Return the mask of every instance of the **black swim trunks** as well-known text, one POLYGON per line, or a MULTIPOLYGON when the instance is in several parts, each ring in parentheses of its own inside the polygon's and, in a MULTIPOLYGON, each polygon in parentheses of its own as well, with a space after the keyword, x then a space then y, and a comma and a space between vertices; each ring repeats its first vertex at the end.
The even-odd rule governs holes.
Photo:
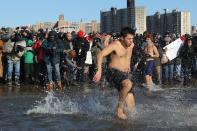
MULTIPOLYGON (((114 68, 108 68, 107 71, 107 79, 110 84, 111 84, 120 92, 122 88, 122 81, 127 80, 125 79, 130 79, 131 81, 131 76, 130 72, 124 72, 114 68)), ((133 87, 130 92, 129 90, 130 93, 134 93, 133 91, 133 87)))

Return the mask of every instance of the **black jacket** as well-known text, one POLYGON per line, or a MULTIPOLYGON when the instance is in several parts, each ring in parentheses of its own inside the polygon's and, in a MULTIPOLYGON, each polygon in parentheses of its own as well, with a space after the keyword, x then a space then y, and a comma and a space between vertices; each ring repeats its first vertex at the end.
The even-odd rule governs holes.
POLYGON ((192 46, 189 47, 189 46, 185 44, 181 49, 180 51, 180 55, 182 62, 182 66, 184 67, 188 67, 186 68, 190 67, 189 68, 193 66, 193 63, 195 55, 194 47, 192 46))
POLYGON ((77 57, 76 55, 76 60, 79 61, 83 60, 85 63, 86 54, 89 49, 89 44, 82 38, 77 38, 73 40, 74 50, 76 51, 77 57))

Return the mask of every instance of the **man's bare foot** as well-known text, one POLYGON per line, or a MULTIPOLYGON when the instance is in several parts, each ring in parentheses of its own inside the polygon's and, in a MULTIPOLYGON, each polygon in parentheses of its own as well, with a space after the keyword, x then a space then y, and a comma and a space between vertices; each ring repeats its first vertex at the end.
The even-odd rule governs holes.
POLYGON ((121 108, 117 109, 117 114, 116 114, 118 118, 122 120, 126 120, 127 118, 126 114, 124 113, 123 109, 119 109, 121 108))

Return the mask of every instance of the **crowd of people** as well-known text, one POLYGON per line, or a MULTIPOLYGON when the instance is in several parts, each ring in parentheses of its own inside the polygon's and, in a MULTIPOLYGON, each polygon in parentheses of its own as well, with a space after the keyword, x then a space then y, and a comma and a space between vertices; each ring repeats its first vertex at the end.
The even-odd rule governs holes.
MULTIPOLYGON (((97 62, 97 54, 107 47, 112 43, 120 39, 120 33, 92 33, 86 34, 82 31, 65 33, 40 29, 36 32, 25 29, 17 29, 10 32, 4 29, 1 29, 0 34, 0 82, 9 86, 15 85, 20 87, 20 84, 34 84, 44 86, 49 90, 55 87, 61 89, 68 86, 75 85, 86 82, 91 82, 98 69, 97 62)), ((165 85, 179 84, 181 83, 186 86, 197 83, 197 35, 195 34, 191 35, 187 34, 184 35, 184 39, 183 46, 180 48, 176 58, 165 63, 160 62, 166 51, 163 47, 164 47, 180 37, 181 36, 168 32, 163 35, 151 33, 147 31, 142 34, 135 34, 135 30, 132 30, 134 34, 134 45, 131 60, 130 73, 134 83, 143 84, 149 87, 153 86, 154 84, 165 85)), ((102 66, 102 72, 101 85, 103 86, 107 83, 108 77, 108 64, 111 59, 113 54, 112 55, 108 55, 103 61, 102 66)))

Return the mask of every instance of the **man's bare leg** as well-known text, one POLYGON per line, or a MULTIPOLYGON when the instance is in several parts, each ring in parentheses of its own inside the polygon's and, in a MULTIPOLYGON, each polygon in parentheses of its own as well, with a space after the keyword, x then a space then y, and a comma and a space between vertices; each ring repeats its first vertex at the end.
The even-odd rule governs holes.
POLYGON ((147 88, 150 89, 151 89, 153 85, 152 76, 148 75, 145 76, 146 84, 147 88))
POLYGON ((133 93, 131 93, 129 92, 126 98, 126 101, 127 109, 128 107, 129 111, 133 111, 133 110, 135 106, 135 101, 133 93))
POLYGON ((146 85, 149 85, 150 83, 149 79, 149 75, 146 75, 145 78, 146 85))
POLYGON ((117 107, 117 109, 116 113, 117 117, 124 120, 128 118, 127 117, 125 113, 124 114, 124 109, 125 101, 124 103, 121 97, 121 95, 119 92, 119 99, 117 107))
POLYGON ((157 79, 159 82, 160 85, 161 83, 161 66, 156 66, 157 75, 157 79))
POLYGON ((118 118, 123 119, 123 120, 127 119, 127 117, 125 113, 124 112, 124 107, 126 99, 126 98, 128 95, 128 93, 131 89, 132 84, 130 80, 128 79, 124 80, 122 83, 122 87, 123 85, 122 89, 119 94, 119 100, 117 110, 117 114, 118 118))

